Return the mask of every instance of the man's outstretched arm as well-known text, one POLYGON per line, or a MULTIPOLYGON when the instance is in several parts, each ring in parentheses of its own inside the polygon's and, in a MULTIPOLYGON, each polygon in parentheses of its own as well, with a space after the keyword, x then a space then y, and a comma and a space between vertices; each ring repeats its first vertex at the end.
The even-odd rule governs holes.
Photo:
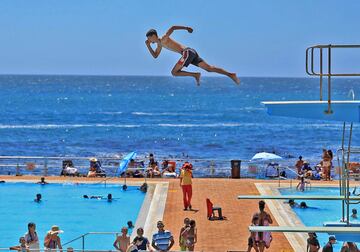
POLYGON ((162 47, 162 46, 158 41, 157 44, 157 49, 156 47, 155 52, 153 49, 150 44, 150 41, 148 40, 146 40, 145 43, 149 51, 154 58, 157 58, 159 55, 161 51, 162 47))
POLYGON ((169 36, 174 32, 172 31, 179 30, 186 30, 190 33, 194 32, 192 31, 194 30, 190 27, 182 26, 173 26, 166 32, 165 36, 169 36))

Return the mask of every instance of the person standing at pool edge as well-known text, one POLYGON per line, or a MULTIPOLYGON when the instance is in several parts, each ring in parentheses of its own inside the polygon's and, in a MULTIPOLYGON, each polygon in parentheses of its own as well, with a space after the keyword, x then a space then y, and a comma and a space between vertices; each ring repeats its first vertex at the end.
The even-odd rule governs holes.
POLYGON ((24 237, 27 245, 28 245, 29 249, 34 250, 35 250, 39 251, 40 249, 38 236, 36 231, 36 227, 35 223, 31 223, 33 222, 29 223, 28 224, 28 230, 27 234, 26 232, 24 237))
POLYGON ((163 222, 162 221, 158 221, 157 224, 158 232, 153 235, 152 240, 152 247, 161 252, 170 251, 172 247, 174 244, 174 239, 170 231, 167 231, 163 228, 165 227, 163 222))
POLYGON ((64 232, 57 226, 55 225, 50 228, 52 229, 48 231, 45 238, 44 243, 44 247, 47 249, 51 249, 52 251, 56 251, 57 247, 58 248, 60 252, 62 252, 62 247, 60 237, 57 235, 64 232))
POLYGON ((180 177, 180 185, 182 189, 183 195, 183 197, 184 211, 188 210, 188 207, 191 211, 192 207, 191 203, 192 195, 192 176, 193 178, 192 169, 192 164, 185 162, 181 170, 180 177))
POLYGON ((155 29, 150 29, 146 34, 147 39, 146 39, 145 43, 149 51, 154 58, 158 58, 163 47, 171 51, 181 54, 182 56, 178 62, 176 63, 171 72, 173 76, 187 76, 194 77, 198 86, 200 83, 200 79, 201 73, 197 72, 191 72, 183 71, 182 69, 189 66, 191 64, 201 68, 209 72, 215 72, 220 74, 225 75, 232 79, 236 84, 240 84, 240 80, 236 75, 236 73, 231 73, 221 68, 214 66, 210 65, 201 58, 199 56, 197 52, 193 49, 185 46, 172 39, 170 36, 176 30, 186 30, 190 33, 194 32, 191 27, 179 26, 173 26, 160 38, 155 29), (155 50, 151 47, 151 43, 155 43, 157 46, 155 50))
POLYGON ((113 244, 114 247, 121 252, 126 252, 127 249, 130 244, 130 237, 126 234, 128 234, 128 229, 127 227, 123 227, 121 230, 122 235, 121 236, 117 236, 116 239, 113 244))

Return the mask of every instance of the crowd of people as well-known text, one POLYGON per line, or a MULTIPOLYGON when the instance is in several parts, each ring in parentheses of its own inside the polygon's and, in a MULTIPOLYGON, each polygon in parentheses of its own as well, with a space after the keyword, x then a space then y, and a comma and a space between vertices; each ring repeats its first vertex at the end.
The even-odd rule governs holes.
MULTIPOLYGON (((121 235, 116 236, 113 246, 115 249, 121 252, 155 251, 169 251, 175 243, 173 235, 170 231, 166 230, 163 221, 157 221, 157 232, 153 234, 151 244, 147 237, 144 237, 144 229, 141 227, 137 228, 135 236, 132 241, 130 240, 129 231, 135 228, 130 220, 125 227, 121 228, 121 235)), ((179 240, 180 251, 194 251, 197 240, 197 232, 195 220, 191 220, 188 218, 184 218, 184 227, 181 227, 178 240, 179 240)), ((28 223, 28 229, 24 236, 19 237, 19 244, 11 247, 9 249, 23 252, 40 251, 40 242, 39 237, 36 231, 36 224, 31 222, 32 223, 28 223)), ((57 225, 53 225, 50 230, 46 232, 43 244, 45 250, 63 251, 60 235, 63 231, 57 225)), ((67 252, 73 252, 73 247, 68 247, 67 252)))
POLYGON ((299 157, 295 164, 296 171, 298 174, 300 178, 302 178, 314 180, 320 180, 322 179, 326 181, 332 180, 331 177, 331 170, 333 167, 333 153, 331 150, 323 149, 322 160, 316 165, 312 168, 308 161, 304 160, 302 156, 299 156, 299 157))

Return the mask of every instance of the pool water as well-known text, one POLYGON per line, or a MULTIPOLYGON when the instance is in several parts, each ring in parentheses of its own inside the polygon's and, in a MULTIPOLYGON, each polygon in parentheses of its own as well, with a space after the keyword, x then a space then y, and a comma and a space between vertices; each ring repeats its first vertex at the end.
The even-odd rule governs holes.
MULTIPOLYGON (((52 184, 42 185, 31 183, 2 183, 0 187, 0 247, 9 247, 17 244, 19 237, 24 235, 27 230, 27 223, 32 222, 36 223, 40 246, 43 247, 43 243, 46 232, 50 229, 52 225, 57 225, 65 232, 60 235, 62 243, 69 241, 74 238, 88 232, 101 232, 120 231, 122 226, 126 226, 129 220, 135 223, 145 196, 146 195, 135 188, 129 186, 127 191, 123 191, 121 185, 87 184, 52 184), (106 197, 110 192, 114 199, 111 203, 106 200, 90 199, 84 199, 82 195, 100 195, 106 197), (42 203, 37 203, 33 201, 37 193, 42 194, 42 203)), ((85 248, 92 249, 111 249, 116 235, 90 235, 85 240, 85 248)), ((63 247, 81 248, 81 240, 63 247)))
MULTIPOLYGON (((323 226, 323 223, 329 221, 339 221, 342 217, 342 206, 341 201, 339 201, 301 200, 305 202, 310 207, 306 209, 294 208, 293 209, 305 226, 323 226)), ((296 191, 293 187, 293 189, 288 188, 279 190, 282 195, 330 195, 339 196, 339 189, 334 187, 314 187, 304 192, 296 191)), ((328 234, 324 233, 317 233, 319 241, 321 246, 324 246, 328 241, 328 234)), ((339 251, 344 241, 337 241, 334 251, 339 251)), ((359 212, 360 208, 358 205, 351 205, 351 209, 356 208, 359 212)), ((351 218, 351 221, 358 221, 355 219, 351 218)), ((302 201, 297 201, 295 202, 299 203, 302 201)))

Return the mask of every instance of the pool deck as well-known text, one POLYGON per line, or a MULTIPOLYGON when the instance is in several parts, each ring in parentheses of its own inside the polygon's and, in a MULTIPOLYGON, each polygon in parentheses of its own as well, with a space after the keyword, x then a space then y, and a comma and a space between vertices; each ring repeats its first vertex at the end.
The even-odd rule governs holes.
MULTIPOLYGON (((163 215, 163 219, 167 229, 173 232, 176 243, 173 249, 175 250, 179 249, 178 242, 178 235, 184 219, 186 217, 196 220, 198 232, 198 242, 196 246, 196 251, 209 251, 213 252, 222 251, 246 251, 247 247, 247 238, 249 237, 248 226, 251 220, 252 215, 258 210, 257 205, 257 200, 237 200, 238 195, 252 194, 257 195, 271 185, 271 187, 277 187, 277 181, 245 179, 198 178, 193 180, 193 198, 192 202, 193 208, 197 211, 183 211, 182 200, 182 192, 177 179, 147 179, 148 184, 168 183, 167 188, 167 195, 162 195, 166 197, 165 211, 163 215), (209 221, 206 217, 206 198, 210 198, 214 204, 222 207, 223 215, 227 217, 227 220, 221 221, 209 221)), ((281 233, 273 233, 273 241, 270 248, 266 251, 282 252, 299 251, 306 251, 299 248, 303 246, 302 236, 288 237, 281 233)), ((46 180, 50 182, 87 182, 92 183, 104 180, 99 178, 79 178, 47 177, 46 180)), ((19 177, 9 176, 0 176, 0 180, 11 181, 38 181, 40 177, 23 176, 19 177)), ((275 221, 274 225, 278 225, 275 220, 281 220, 280 216, 283 212, 276 211, 277 206, 275 201, 268 202, 267 211, 270 209, 275 221)), ((145 179, 127 179, 128 185, 139 185, 143 183, 145 179)), ((338 181, 330 182, 317 182, 316 185, 325 186, 338 185, 338 181)), ((109 181, 109 183, 123 183, 124 180, 116 178, 109 181)), ((281 181, 281 187, 289 187, 289 182, 281 181)), ((296 181, 294 181, 292 186, 296 186, 296 181)))

